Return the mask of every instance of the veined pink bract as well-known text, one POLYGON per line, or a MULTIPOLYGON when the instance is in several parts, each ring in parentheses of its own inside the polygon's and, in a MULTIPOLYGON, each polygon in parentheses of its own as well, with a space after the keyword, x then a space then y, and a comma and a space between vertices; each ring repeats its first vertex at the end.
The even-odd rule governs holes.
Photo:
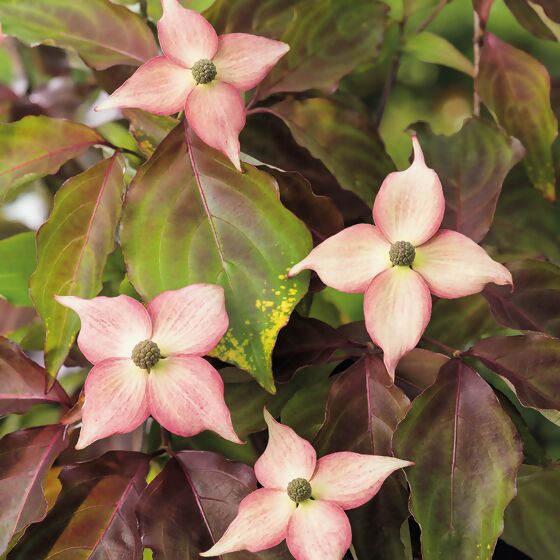
POLYGON ((374 203, 373 214, 375 225, 361 224, 349 227, 320 244, 302 261, 294 266, 290 272, 290 277, 306 269, 314 269, 324 283, 340 291, 352 293, 365 293, 364 307, 366 327, 372 339, 384 352, 384 362, 390 375, 394 378, 395 369, 401 357, 417 345, 430 319, 432 303, 430 293, 443 298, 457 298, 480 292, 489 281, 501 285, 512 284, 511 274, 504 266, 490 258, 486 251, 466 236, 452 230, 440 229, 445 209, 445 202, 441 183, 435 171, 427 167, 418 140, 413 136, 414 161, 407 170, 389 174, 381 186, 374 203))
POLYGON ((163 292, 145 306, 124 294, 114 298, 98 297, 88 300, 72 296, 55 296, 58 302, 76 311, 81 318, 81 329, 78 338, 79 349, 94 366, 86 379, 81 434, 76 448, 81 449, 99 439, 118 433, 126 433, 135 429, 151 415, 165 428, 178 435, 192 436, 206 429, 212 430, 228 440, 241 443, 232 426, 230 413, 224 401, 224 385, 219 373, 202 357, 214 348, 226 331, 229 323, 225 305, 223 287, 211 284, 194 284, 178 290, 163 292))
POLYGON ((223 152, 240 171, 240 149, 238 137, 245 124, 245 107, 241 93, 251 89, 261 82, 271 69, 289 49, 288 45, 279 41, 244 33, 231 33, 218 36, 213 28, 204 17, 195 11, 183 8, 177 0, 162 0, 164 13, 157 25, 163 55, 150 60, 96 109, 135 107, 160 115, 170 115, 184 110, 186 120, 200 138, 208 145, 223 152))
POLYGON ((378 491, 386 478, 395 470, 414 464, 397 458, 345 452, 333 453, 317 460, 315 451, 311 444, 296 434, 292 429, 277 422, 265 409, 265 417, 269 431, 269 441, 265 451, 255 464, 255 474, 262 487, 242 499, 237 516, 217 543, 209 550, 200 555, 205 557, 216 556, 240 550, 255 552, 271 548, 286 539, 289 550, 296 560, 341 560, 351 543, 352 538, 350 524, 344 510, 355 508, 369 501, 378 491))

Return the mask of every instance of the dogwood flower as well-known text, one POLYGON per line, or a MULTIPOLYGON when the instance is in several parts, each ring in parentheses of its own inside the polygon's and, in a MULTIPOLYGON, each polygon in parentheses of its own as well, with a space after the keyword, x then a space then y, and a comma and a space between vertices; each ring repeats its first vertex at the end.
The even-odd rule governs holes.
POLYGON ((269 432, 269 441, 264 453, 255 464, 255 475, 263 487, 251 493, 241 501, 237 515, 224 534, 212 548, 200 555, 204 557, 216 556, 242 550, 257 552, 276 546, 285 539, 291 553, 296 560, 341 560, 352 542, 351 527, 344 510, 355 508, 369 501, 379 490, 385 479, 395 470, 414 464, 396 458, 345 452, 332 453, 317 460, 315 451, 311 444, 299 436, 289 427, 278 423, 265 409, 264 413, 269 432))
POLYGON ((238 137, 245 124, 245 108, 241 92, 248 91, 260 83, 271 69, 289 49, 288 45, 279 41, 244 33, 232 33, 218 36, 209 22, 201 15, 195 11, 183 8, 177 0, 162 0, 163 14, 157 25, 159 39, 163 54, 148 61, 128 80, 96 109, 135 107, 160 115, 170 115, 184 110, 187 121, 201 139, 212 147, 223 152, 240 171, 240 149, 238 137))
POLYGON ((206 429, 213 430, 226 439, 240 443, 232 425, 230 413, 224 401, 224 384, 218 372, 202 357, 215 347, 228 328, 228 322, 223 290, 220 286, 208 284, 194 284, 178 290, 162 292, 145 306, 126 295, 115 297, 97 297, 89 300, 71 296, 55 296, 55 300, 79 314, 81 322, 78 345, 85 357, 94 365, 86 379, 81 432, 76 449, 82 449, 97 440, 114 434, 131 432, 151 415, 166 429, 181 436, 192 436, 206 429))
POLYGON ((373 215, 375 225, 359 224, 345 229, 314 248, 308 256, 291 269, 289 276, 295 275, 305 269, 314 269, 325 284, 340 291, 352 293, 365 293, 364 310, 366 327, 371 338, 384 352, 384 363, 393 379, 396 366, 401 357, 416 346, 427 326, 431 315, 432 302, 430 293, 442 298, 457 298, 480 292, 487 283, 493 282, 500 285, 512 284, 511 274, 504 266, 491 259, 484 249, 467 237, 455 231, 440 228, 445 210, 445 202, 441 183, 435 171, 426 166, 420 144, 413 137, 414 161, 406 171, 390 173, 382 184, 374 202, 373 215))

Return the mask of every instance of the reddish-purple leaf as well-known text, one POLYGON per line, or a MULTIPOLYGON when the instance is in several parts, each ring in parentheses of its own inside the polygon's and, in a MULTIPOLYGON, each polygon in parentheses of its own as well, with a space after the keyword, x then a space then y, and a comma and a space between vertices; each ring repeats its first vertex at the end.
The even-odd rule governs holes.
POLYGON ((152 32, 143 19, 125 7, 116 5, 108 0, 90 0, 77 2, 73 0, 13 0, 0 3, 0 16, 5 34, 14 36, 32 46, 44 43, 75 51, 90 65, 100 70, 118 64, 138 65, 157 55, 157 46, 152 32))
POLYGON ((12 189, 46 175, 56 173, 63 164, 81 154, 93 145, 106 143, 104 139, 95 131, 84 125, 66 120, 49 118, 44 116, 30 116, 16 122, 7 124, 0 124, 0 152, 2 156, 0 160, 0 203, 12 189))
MULTIPOLYGON (((379 357, 366 355, 338 377, 331 387, 327 403, 326 420, 316 439, 316 447, 320 455, 341 451, 346 451, 382 455, 392 455, 391 441, 395 428, 407 412, 410 402, 403 392, 392 383, 382 362, 379 357)), ((400 532, 401 526, 408 517, 407 502, 408 497, 402 473, 396 473, 387 479, 378 494, 367 504, 349 512, 353 530, 353 543, 360 557, 369 558, 377 557, 398 560, 406 558, 400 532)), ((409 459, 406 455, 398 458, 409 459)))
POLYGON ((145 478, 148 472, 149 456, 140 453, 120 452, 108 452, 98 460, 66 466, 60 475, 62 490, 55 504, 43 522, 31 527, 9 555, 10 560, 26 560, 44 558, 86 558, 90 560, 142 560, 142 550, 135 512, 139 497, 146 485, 145 478))
POLYGON ((560 337, 560 267, 552 263, 527 259, 506 264, 512 273, 514 284, 514 290, 494 285, 487 286, 483 293, 490 304, 492 312, 497 320, 504 325, 515 329, 539 331, 553 336, 560 337))
POLYGON ((34 362, 23 353, 16 344, 0 336, 0 416, 13 413, 23 413, 36 404, 46 404, 50 403, 59 404, 65 407, 71 407, 71 400, 57 381, 47 393, 48 377, 46 370, 34 362))
POLYGON ((538 61, 526 53, 500 40, 494 35, 487 33, 481 54, 479 80, 479 92, 483 101, 497 116, 500 123, 510 135, 519 139, 523 144, 527 152, 524 162, 526 171, 534 186, 541 191, 545 197, 551 200, 555 199, 555 172, 553 166, 551 146, 557 136, 558 128, 557 121, 551 108, 550 97, 550 77, 546 68, 538 61))
POLYGON ((397 368, 395 382, 406 393, 409 398, 414 398, 435 383, 440 369, 447 362, 449 358, 442 354, 419 348, 415 348, 403 356, 399 362, 397 368))
POLYGON ((480 24, 482 28, 484 28, 488 19, 489 14, 493 4, 493 0, 473 0, 473 5, 480 19, 480 24))
MULTIPOLYGON (((185 451, 177 454, 166 465, 161 473, 151 482, 142 495, 137 510, 143 545, 152 549, 155 560, 199 560, 199 553, 211 547, 223 533, 236 514, 240 502, 247 494, 256 489, 256 480, 251 467, 229 461, 217 454, 203 451, 185 451)), ((226 555, 233 560, 281 560, 291 558, 283 544, 273 550, 255 554, 240 552, 226 555)))
MULTIPOLYGON (((536 37, 543 40, 548 40, 555 41, 560 40, 560 34, 558 39, 554 32, 545 20, 546 14, 541 6, 533 4, 527 0, 505 0, 506 4, 512 13, 521 25, 536 37), (541 12, 545 17, 543 18, 536 10, 541 7, 541 12)), ((552 21, 550 25, 555 25, 552 21)))
MULTIPOLYGON (((47 514, 47 502, 43 490, 43 481, 54 460, 67 445, 66 435, 66 427, 61 425, 53 425, 10 433, 0 440, 0 555, 4 552, 12 537, 32 523, 39 521, 47 514)), ((27 556, 27 560, 37 557, 27 556)))
POLYGON ((370 117, 365 109, 351 106, 331 99, 321 98, 312 98, 301 101, 289 99, 272 106, 266 110, 279 117, 289 128, 297 143, 306 149, 326 166, 343 188, 351 191, 358 196, 371 208, 375 194, 385 176, 395 168, 389 157, 370 117))
POLYGON ((287 378, 304 366, 324 364, 334 359, 333 355, 336 351, 353 346, 339 331, 317 319, 303 317, 295 312, 286 327, 280 332, 273 356, 273 366, 276 377, 287 378))
POLYGON ((476 343, 468 353, 482 361, 486 366, 506 379, 513 385, 521 403, 527 406, 539 409, 553 409, 560 410, 560 340, 541 334, 529 334, 520 336, 503 336, 487 338, 476 343))
POLYGON ((491 123, 477 119, 469 119, 464 122, 461 130, 451 136, 442 136, 434 134, 428 125, 420 124, 412 127, 417 130, 427 164, 437 172, 442 182, 446 203, 446 210, 442 227, 458 231, 478 242, 482 240, 490 228, 504 179, 511 169, 523 156, 524 150, 518 140, 509 137, 491 123))
POLYGON ((422 531, 422 559, 429 560, 453 558, 459 560, 490 559, 497 540, 503 528, 503 515, 505 508, 515 494, 515 476, 523 457, 519 436, 489 385, 474 371, 457 360, 452 360, 441 369, 436 383, 415 399, 407 416, 396 431, 394 441, 395 455, 416 462, 406 473, 411 487, 411 510, 422 531))

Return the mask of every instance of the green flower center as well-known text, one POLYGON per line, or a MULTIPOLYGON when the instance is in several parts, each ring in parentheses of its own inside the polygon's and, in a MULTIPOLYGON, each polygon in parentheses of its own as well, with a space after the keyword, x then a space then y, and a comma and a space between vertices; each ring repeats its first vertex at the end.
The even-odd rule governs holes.
POLYGON ((136 366, 142 369, 149 370, 157 364, 161 357, 161 353, 157 344, 150 340, 145 340, 138 343, 134 348, 132 352, 132 359, 136 366))
POLYGON ((414 246, 410 243, 406 241, 396 241, 391 247, 389 252, 389 256, 391 261, 393 265, 398 266, 410 266, 413 264, 415 257, 415 250, 414 246))
POLYGON ((290 482, 287 486, 287 493, 290 499, 297 503, 302 502, 311 498, 312 492, 312 488, 310 482, 303 478, 296 478, 290 482))
POLYGON ((209 83, 214 80, 217 74, 217 70, 215 64, 211 61, 207 59, 201 59, 194 64, 191 70, 193 76, 195 80, 198 84, 205 84, 209 83))

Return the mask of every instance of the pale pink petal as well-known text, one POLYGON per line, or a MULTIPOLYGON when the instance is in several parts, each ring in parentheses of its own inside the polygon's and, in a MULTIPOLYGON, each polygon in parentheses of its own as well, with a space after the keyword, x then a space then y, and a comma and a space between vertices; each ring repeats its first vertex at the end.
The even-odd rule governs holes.
POLYGON ((245 109, 243 100, 240 93, 232 86, 224 82, 214 81, 208 84, 200 84, 192 91, 187 100, 185 110, 188 123, 203 142, 225 154, 239 171, 241 169, 239 154, 240 154, 239 135, 245 124, 245 109))
POLYGON ((285 491, 262 488, 251 493, 241 501, 237 515, 224 534, 212 548, 199 555, 205 557, 216 556, 242 550, 256 552, 276 546, 286 538, 288 525, 291 517, 296 508, 296 504, 290 499, 285 491))
POLYGON ((202 59, 212 59, 218 48, 218 37, 212 25, 201 15, 195 11, 183 8, 177 0, 162 0, 163 14, 157 25, 160 44, 165 55, 175 62, 189 68, 196 62, 202 59))
POLYGON ((377 228, 367 224, 358 224, 345 229, 329 238, 313 249, 309 255, 290 270, 289 276, 293 276, 305 269, 314 269, 325 284, 340 291, 352 293, 363 293, 376 275, 392 266, 389 256, 390 245, 377 228))
POLYGON ((231 33, 219 36, 219 47, 213 61, 216 66, 218 79, 229 83, 239 90, 246 91, 251 89, 260 83, 280 58, 289 51, 289 44, 259 36, 242 33, 231 33))
POLYGON ((313 499, 332 501, 344 509, 355 508, 369 501, 378 492, 386 478, 396 470, 408 466, 414 463, 390 457, 367 455, 350 452, 338 452, 326 456, 318 460, 316 469, 311 481, 313 499))
POLYGON ((374 203, 373 214, 375 224, 390 242, 407 241, 415 245, 420 245, 434 235, 441 225, 445 208, 445 202, 441 183, 435 171, 427 167, 418 141, 413 136, 414 160, 412 164, 406 171, 390 173, 381 186, 374 203))
POLYGON ((191 72, 162 56, 152 59, 138 69, 130 78, 102 103, 95 110, 130 107, 139 108, 160 115, 170 115, 182 111, 187 97, 196 84, 191 72))
POLYGON ((263 487, 286 490, 288 483, 297 478, 303 478, 309 480, 313 474, 316 463, 316 452, 310 443, 296 434, 293 429, 278 422, 271 415, 265 408, 264 415, 269 431, 269 438, 267 446, 264 452, 256 462, 254 468, 256 477, 263 487))
POLYGON ((316 500, 309 500, 300 504, 292 516, 288 527, 287 544, 289 549, 295 560, 341 560, 351 544, 352 536, 350 524, 347 517, 342 508, 335 504, 326 501, 316 500))
POLYGON ((80 349, 84 355, 91 363, 95 364, 108 358, 131 358, 132 351, 137 343, 150 338, 152 330, 150 317, 142 304, 127 295, 121 295, 117 297, 98 297, 91 299, 84 299, 73 296, 55 296, 56 300, 61 304, 73 310, 79 315, 81 322, 81 327, 77 341, 80 349))
POLYGON ((163 356, 182 354, 197 355, 204 355, 214 348, 228 329, 228 317, 225 306, 224 290, 221 286, 212 284, 194 284, 181 289, 164 292, 160 294, 147 305, 147 309, 152 319, 153 325, 152 339, 158 346, 163 356))
POLYGON ((373 341, 384 350, 384 363, 389 373, 393 379, 396 366, 402 356, 416 346, 430 319, 432 306, 429 288, 420 275, 408 267, 402 266, 396 266, 377 276, 367 289, 364 302, 364 310, 366 327, 373 341))
POLYGON ((457 298, 480 292, 486 284, 492 282, 501 285, 513 285, 512 276, 508 269, 491 258, 484 249, 469 238, 457 232, 449 230, 441 230, 423 246, 417 248, 413 267, 424 278, 432 293, 443 298, 457 298))
POLYGON ((85 399, 82 412, 82 425, 76 449, 81 449, 100 439, 113 435, 131 432, 148 418, 148 408, 146 391, 148 375, 146 371, 139 368, 129 359, 107 359, 95 365, 89 373, 85 383, 85 399))
POLYGON ((161 359, 150 371, 148 379, 148 401, 150 413, 162 426, 175 434, 188 437, 193 436, 205 430, 212 430, 224 438, 237 443, 241 443, 233 428, 230 412, 224 401, 224 384, 218 372, 205 360, 199 357, 175 357, 161 359))

